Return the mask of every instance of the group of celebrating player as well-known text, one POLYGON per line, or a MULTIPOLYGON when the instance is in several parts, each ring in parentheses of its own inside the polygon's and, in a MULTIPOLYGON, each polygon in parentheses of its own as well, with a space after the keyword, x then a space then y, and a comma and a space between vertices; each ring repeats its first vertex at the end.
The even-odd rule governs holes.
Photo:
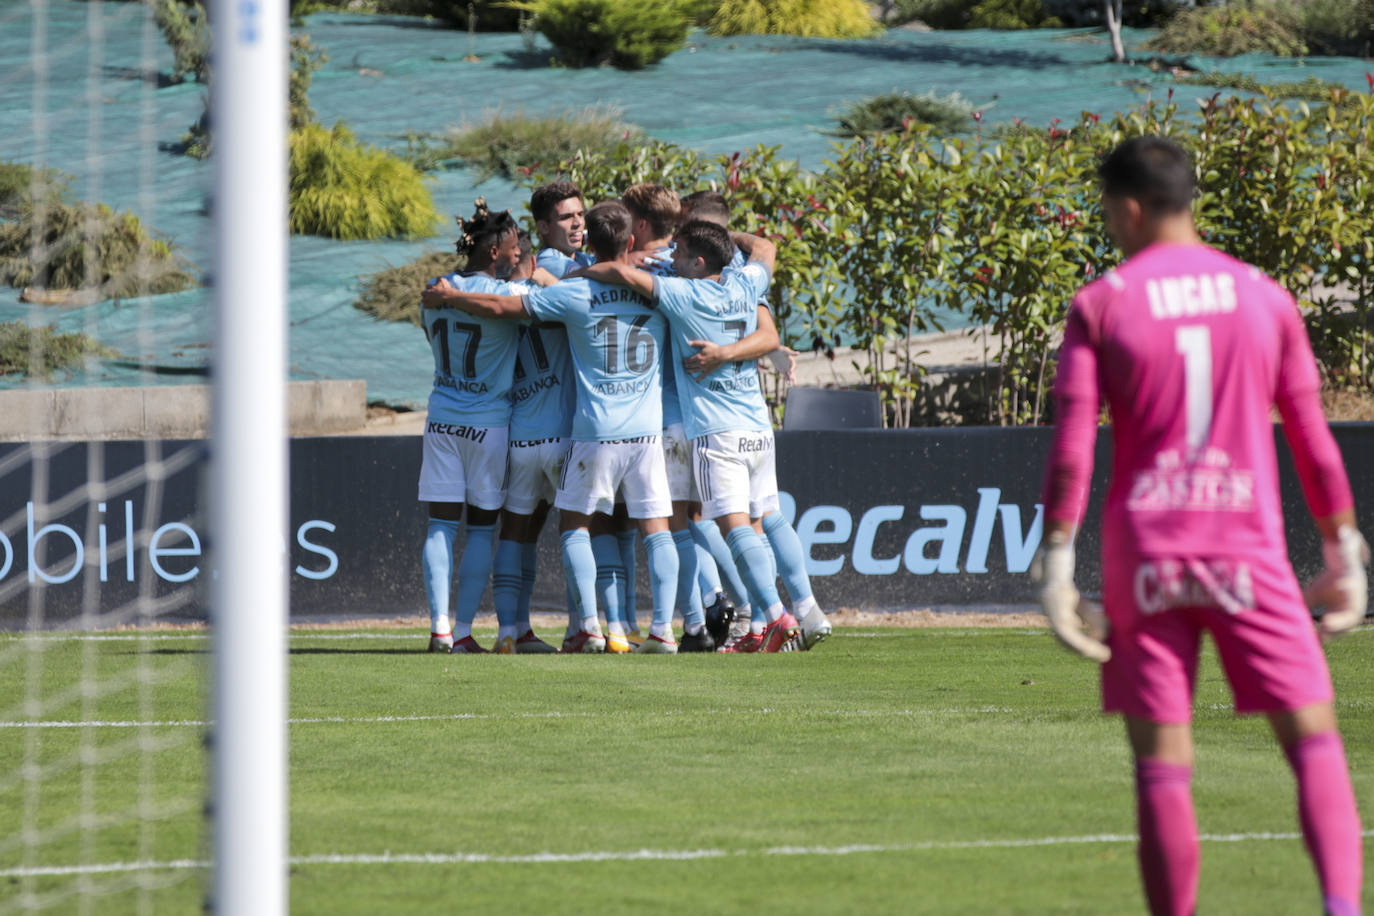
MULTIPOLYGON (((1367 607, 1369 549, 1356 529, 1351 489, 1322 409, 1316 365, 1293 298, 1256 269, 1201 244, 1193 224, 1194 168, 1182 148, 1150 136, 1121 143, 1100 168, 1107 228, 1127 259, 1079 292, 1069 311, 1056 382, 1057 426, 1044 495, 1044 543, 1037 559, 1041 605, 1062 642, 1102 664, 1103 710, 1123 713, 1135 762, 1140 869, 1151 912, 1184 916, 1196 910, 1199 840, 1192 800, 1191 710, 1201 634, 1212 633, 1239 712, 1266 713, 1296 777, 1299 817, 1329 915, 1360 913, 1363 839, 1320 640, 1360 623, 1367 607), (1308 502, 1324 540, 1325 570, 1304 599, 1286 554, 1270 408, 1281 414, 1308 502), (1113 415, 1113 470, 1103 515, 1103 609, 1082 600, 1074 586, 1073 538, 1085 512, 1101 401, 1113 415), (1326 610, 1315 629, 1306 604, 1326 610)), ((422 296, 436 367, 419 493, 432 509, 423 561, 432 617, 430 649, 478 653, 470 625, 490 574, 498 510, 505 509, 494 560, 499 652, 555 651, 530 631, 528 608, 534 573, 534 542, 551 502, 559 508, 570 614, 564 651, 631 651, 634 541, 626 516, 642 531, 653 595, 653 622, 637 651, 772 651, 813 646, 830 628, 811 594, 797 535, 778 513, 772 434, 754 360, 778 349, 778 335, 763 301, 776 251, 766 240, 727 231, 728 211, 720 195, 702 191, 682 199, 659 185, 638 185, 586 211, 577 188, 561 182, 536 190, 531 205, 543 249, 535 259, 509 213, 479 212, 463 225, 467 271, 435 282, 422 296), (454 628, 447 618, 452 545, 465 503, 468 527, 454 628), (681 641, 670 630, 675 607, 685 618, 681 641), (793 603, 785 610, 775 584, 779 572, 793 603)))
POLYGON ((529 617, 538 536, 551 506, 558 507, 569 614, 562 652, 772 652, 810 649, 830 633, 830 624, 812 594, 800 540, 779 509, 772 428, 755 361, 766 354, 789 366, 765 300, 776 252, 768 240, 728 231, 728 203, 713 190, 683 197, 659 184, 638 184, 588 210, 576 185, 560 181, 535 190, 530 205, 542 249, 538 253, 508 211, 493 214, 480 199, 456 246, 467 267, 432 283, 422 294, 423 322, 434 355, 435 379, 428 410, 418 496, 431 510, 422 562, 431 617, 430 651, 486 653, 470 633, 478 605, 490 580, 499 626, 494 652, 515 654, 557 652, 533 633, 529 617), (636 534, 642 535, 654 608, 647 634, 635 624, 636 534), (459 562, 455 617, 449 625, 449 594, 456 534, 464 520, 468 539, 459 562), (776 585, 780 575, 792 604, 785 608, 776 585), (684 619, 681 639, 672 630, 675 610, 684 619))

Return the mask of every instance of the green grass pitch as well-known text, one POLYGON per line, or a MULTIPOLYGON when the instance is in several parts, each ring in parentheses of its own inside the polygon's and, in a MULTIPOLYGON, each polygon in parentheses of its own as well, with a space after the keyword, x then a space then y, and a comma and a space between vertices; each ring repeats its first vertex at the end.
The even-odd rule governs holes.
MULTIPOLYGON (((1121 724, 1096 712, 1096 668, 1059 648, 1044 630, 842 629, 813 653, 766 656, 431 656, 420 633, 293 630, 290 641, 291 905, 296 914, 435 913, 1144 913, 1134 862, 1132 780, 1121 724)), ((157 633, 108 639, 0 637, 0 912, 184 913, 197 911, 206 887, 208 842, 204 819, 207 642, 203 633, 157 633), (102 895, 82 905, 76 891, 102 895)), ((1291 777, 1262 720, 1233 718, 1214 656, 1207 655, 1198 686, 1195 796, 1204 840, 1200 911, 1212 914, 1316 914, 1321 907, 1311 867, 1297 838, 1291 777)), ((1354 782, 1368 823, 1374 805, 1373 667, 1366 662, 1374 632, 1366 630, 1328 646, 1354 782)))

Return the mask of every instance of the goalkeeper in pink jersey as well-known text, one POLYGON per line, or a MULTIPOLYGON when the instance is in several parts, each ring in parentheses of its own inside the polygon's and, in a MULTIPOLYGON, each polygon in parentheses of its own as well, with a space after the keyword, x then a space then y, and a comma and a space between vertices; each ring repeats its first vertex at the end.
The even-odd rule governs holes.
POLYGON ((1319 403, 1319 375, 1293 298, 1259 270, 1200 243, 1192 221, 1193 168, 1184 150, 1160 137, 1124 141, 1099 168, 1107 229, 1127 259, 1078 293, 1069 312, 1056 383, 1057 424, 1044 495, 1046 539, 1037 563, 1041 603, 1057 636, 1070 647, 1102 663, 1103 710, 1123 714, 1136 765, 1139 859, 1146 896, 1154 914, 1192 914, 1195 907, 1200 849, 1190 787, 1192 770, 1191 708, 1201 634, 1211 632, 1239 713, 1266 713, 1295 774, 1300 825, 1321 884, 1326 914, 1345 916, 1360 913, 1363 841, 1319 636, 1334 636, 1360 623, 1366 610, 1368 548, 1356 529, 1350 483, 1319 403), (1325 612, 1315 627, 1286 554, 1270 408, 1277 406, 1311 512, 1324 539, 1325 569, 1306 599, 1325 612), (1103 609, 1082 601, 1073 584, 1073 535, 1085 511, 1100 402, 1105 399, 1112 417, 1113 465, 1102 519, 1103 609))

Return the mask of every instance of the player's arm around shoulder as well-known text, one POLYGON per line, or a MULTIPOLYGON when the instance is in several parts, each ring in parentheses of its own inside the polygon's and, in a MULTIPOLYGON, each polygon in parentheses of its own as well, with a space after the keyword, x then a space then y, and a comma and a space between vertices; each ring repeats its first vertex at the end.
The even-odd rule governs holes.
POLYGON ((689 340, 688 345, 698 348, 696 352, 683 360, 683 366, 699 381, 727 362, 754 360, 777 353, 781 354, 782 366, 779 371, 789 375, 791 368, 787 354, 794 352, 780 346, 780 338, 770 312, 764 305, 757 306, 758 326, 752 333, 736 341, 723 343, 702 339, 689 340))
POLYGON ((775 268, 777 249, 775 243, 760 237, 738 232, 731 232, 731 240, 746 258, 746 267, 750 264, 759 264, 766 272, 767 276, 771 278, 775 268))
POLYGON ((454 308, 479 317, 517 319, 526 318, 522 296, 503 295, 490 293, 467 292, 454 287, 446 278, 441 278, 422 293, 421 300, 424 308, 454 308))
POLYGON ((610 285, 624 286, 647 298, 652 298, 654 290, 654 275, 625 263, 613 262, 598 262, 581 268, 568 274, 568 278, 582 277, 588 280, 610 285))

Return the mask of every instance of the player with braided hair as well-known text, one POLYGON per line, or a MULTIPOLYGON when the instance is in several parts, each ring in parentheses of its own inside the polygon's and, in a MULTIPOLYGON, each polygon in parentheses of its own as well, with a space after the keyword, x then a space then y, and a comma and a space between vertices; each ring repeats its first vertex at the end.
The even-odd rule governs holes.
MULTIPOLYGON (((486 651, 471 637, 471 625, 491 574, 493 538, 504 499, 510 402, 520 326, 474 316, 452 309, 423 309, 421 319, 435 359, 434 387, 429 399, 418 498, 429 505, 429 523, 421 559, 431 619, 430 652, 477 653, 486 651), (467 540, 458 570, 458 591, 454 626, 449 625, 449 597, 453 566, 453 546, 466 505, 467 540)), ((508 210, 494 214, 480 197, 470 220, 459 219, 458 255, 466 257, 466 270, 440 278, 454 287, 474 292, 506 293, 508 279, 521 258, 517 224, 508 210)), ((514 639, 498 640, 497 651, 514 651, 514 639)))

